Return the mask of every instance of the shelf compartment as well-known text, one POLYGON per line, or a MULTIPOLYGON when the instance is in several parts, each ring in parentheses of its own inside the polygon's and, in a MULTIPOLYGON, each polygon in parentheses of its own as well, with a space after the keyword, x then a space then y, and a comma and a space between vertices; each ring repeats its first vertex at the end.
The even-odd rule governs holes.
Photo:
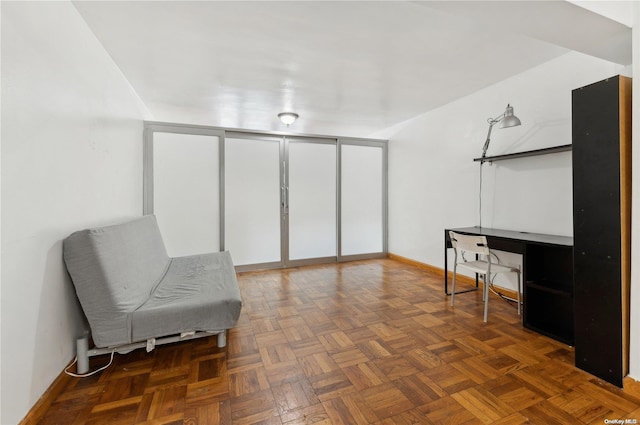
POLYGON ((569 345, 574 345, 573 299, 565 293, 561 295, 550 292, 548 287, 542 287, 542 290, 530 285, 526 287, 525 302, 525 315, 524 326, 553 338, 569 345))

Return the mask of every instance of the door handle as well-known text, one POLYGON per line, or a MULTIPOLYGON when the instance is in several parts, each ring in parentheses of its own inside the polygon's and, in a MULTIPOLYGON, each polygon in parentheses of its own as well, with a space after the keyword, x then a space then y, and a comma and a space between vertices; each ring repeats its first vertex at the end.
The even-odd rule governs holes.
POLYGON ((285 207, 288 211, 289 206, 289 186, 285 187, 285 207))

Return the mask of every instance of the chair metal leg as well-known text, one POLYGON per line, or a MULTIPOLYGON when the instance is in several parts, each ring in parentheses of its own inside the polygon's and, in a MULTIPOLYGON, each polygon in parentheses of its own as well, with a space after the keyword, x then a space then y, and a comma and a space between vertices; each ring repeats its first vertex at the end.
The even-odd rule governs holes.
POLYGON ((521 314, 521 274, 519 269, 518 268, 517 275, 517 294, 518 312, 519 317, 521 314))
POLYGON ((484 277, 484 286, 483 290, 484 296, 484 320, 485 324, 487 322, 488 314, 488 299, 489 301, 488 282, 490 281, 490 277, 485 274, 484 277))
POLYGON ((483 282, 485 282, 485 283, 483 283, 482 299, 483 303, 486 299, 486 279, 486 275, 482 275, 483 277, 483 282))
POLYGON ((454 264, 453 271, 452 285, 451 296, 451 306, 454 306, 454 299, 456 282, 457 264, 457 260, 454 264))

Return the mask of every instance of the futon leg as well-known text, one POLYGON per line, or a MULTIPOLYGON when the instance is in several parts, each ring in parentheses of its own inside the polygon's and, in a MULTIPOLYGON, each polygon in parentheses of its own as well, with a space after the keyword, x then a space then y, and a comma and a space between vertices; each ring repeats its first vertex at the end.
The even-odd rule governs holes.
POLYGON ((89 370, 89 366, 88 343, 88 337, 86 334, 85 336, 76 340, 77 356, 77 374, 86 374, 89 370))
POLYGON ((222 332, 217 335, 217 344, 219 348, 222 348, 226 346, 226 332, 224 329, 222 332))

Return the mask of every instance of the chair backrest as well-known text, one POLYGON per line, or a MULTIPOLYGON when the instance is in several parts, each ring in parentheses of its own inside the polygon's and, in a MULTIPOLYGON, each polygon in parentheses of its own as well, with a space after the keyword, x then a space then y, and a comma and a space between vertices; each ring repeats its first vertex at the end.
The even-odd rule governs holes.
POLYGON ((450 240, 454 249, 477 254, 489 256, 490 250, 485 236, 473 235, 465 235, 451 231, 449 231, 450 240))

